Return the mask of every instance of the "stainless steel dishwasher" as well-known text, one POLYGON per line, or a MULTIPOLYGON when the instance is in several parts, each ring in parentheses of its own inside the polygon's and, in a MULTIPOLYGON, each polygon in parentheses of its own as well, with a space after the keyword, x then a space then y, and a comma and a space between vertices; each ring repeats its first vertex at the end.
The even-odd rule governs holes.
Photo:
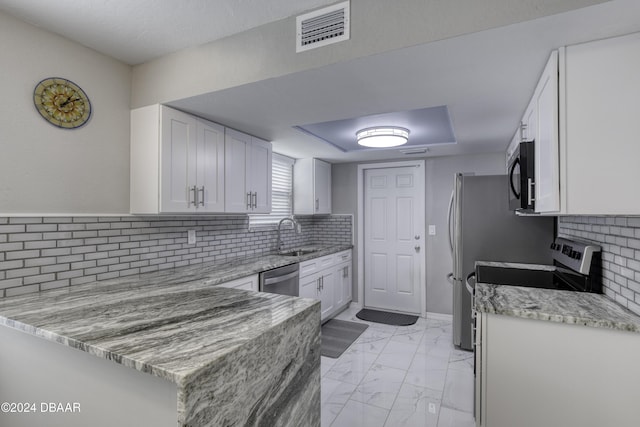
POLYGON ((297 263, 261 272, 259 280, 259 290, 263 292, 294 296, 299 296, 299 264, 297 263))

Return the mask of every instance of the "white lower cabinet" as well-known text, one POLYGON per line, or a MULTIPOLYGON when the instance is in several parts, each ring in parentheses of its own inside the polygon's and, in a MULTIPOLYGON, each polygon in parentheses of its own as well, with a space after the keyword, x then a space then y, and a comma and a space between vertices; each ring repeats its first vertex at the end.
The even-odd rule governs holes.
POLYGON ((231 281, 220 284, 217 286, 223 287, 239 289, 254 291, 258 291, 259 275, 253 275, 252 276, 248 276, 231 281))
POLYGON ((640 374, 640 366, 637 361, 640 350, 640 341, 638 333, 625 331, 483 313, 479 313, 477 325, 475 418, 477 426, 500 427, 538 427, 542 426, 591 427, 613 426, 620 427, 636 427, 640 418, 637 385, 640 374))
POLYGON ((300 264, 300 281, 299 296, 309 298, 318 299, 321 303, 321 320, 323 321, 328 319, 339 312, 343 307, 351 301, 351 250, 347 250, 342 252, 306 261, 300 264))

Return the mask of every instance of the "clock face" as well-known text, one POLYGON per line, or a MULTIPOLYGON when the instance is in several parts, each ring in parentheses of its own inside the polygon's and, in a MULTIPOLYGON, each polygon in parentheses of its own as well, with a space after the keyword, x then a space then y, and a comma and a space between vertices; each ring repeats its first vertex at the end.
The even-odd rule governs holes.
POLYGON ((39 113, 48 121, 52 124, 59 127, 68 129, 77 128, 85 124, 89 120, 91 113, 91 107, 90 102, 85 92, 78 86, 69 80, 61 78, 48 78, 43 80, 35 87, 34 94, 34 103, 39 113))

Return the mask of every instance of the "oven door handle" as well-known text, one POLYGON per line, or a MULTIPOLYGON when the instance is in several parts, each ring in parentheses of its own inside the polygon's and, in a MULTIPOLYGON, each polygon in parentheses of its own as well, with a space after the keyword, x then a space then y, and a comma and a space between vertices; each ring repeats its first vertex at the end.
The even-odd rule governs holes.
POLYGON ((509 173, 509 182, 511 190, 514 196, 518 199, 520 199, 522 193, 518 193, 514 186, 513 179, 516 166, 520 164, 520 160, 518 156, 515 160, 511 165, 509 173))
POLYGON ((288 280, 299 276, 299 272, 295 270, 295 272, 290 273, 283 276, 274 277, 272 278, 268 278, 264 280, 264 285, 269 285, 278 283, 283 282, 288 280))
POLYGON ((474 271, 467 276, 465 283, 467 290, 470 294, 472 297, 474 294, 474 288, 469 282, 469 280, 473 278, 475 279, 476 274, 474 271))

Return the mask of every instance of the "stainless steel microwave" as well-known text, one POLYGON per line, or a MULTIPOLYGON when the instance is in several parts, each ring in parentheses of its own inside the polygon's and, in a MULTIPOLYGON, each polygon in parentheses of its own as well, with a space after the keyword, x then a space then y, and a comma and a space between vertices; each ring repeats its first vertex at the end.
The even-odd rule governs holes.
POLYGON ((533 212, 535 208, 535 185, 534 172, 535 168, 534 155, 534 141, 525 141, 519 143, 509 159, 508 164, 508 171, 509 177, 508 181, 509 201, 509 207, 513 210, 528 211, 533 212))

